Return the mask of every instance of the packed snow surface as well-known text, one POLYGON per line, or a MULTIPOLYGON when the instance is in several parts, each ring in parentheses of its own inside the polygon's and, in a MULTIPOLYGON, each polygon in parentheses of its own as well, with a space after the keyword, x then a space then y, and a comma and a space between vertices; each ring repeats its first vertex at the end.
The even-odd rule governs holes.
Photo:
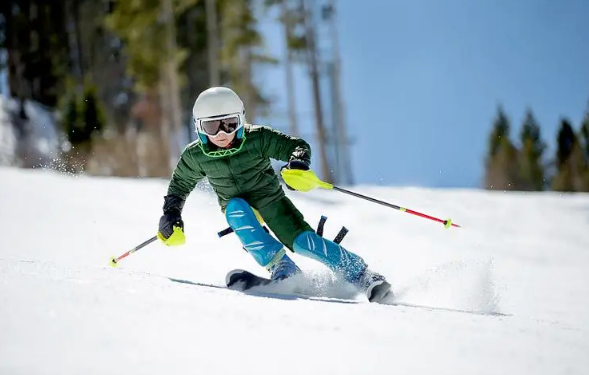
POLYGON ((291 255, 306 272, 307 283, 294 279, 308 294, 287 295, 288 285, 245 293, 224 289, 225 273, 239 267, 265 276, 265 272, 242 248, 234 234, 219 239, 216 233, 227 226, 209 187, 200 185, 188 199, 184 211, 187 245, 170 249, 157 241, 121 260, 119 268, 108 267, 109 257, 120 255, 155 234, 168 181, 163 180, 74 177, 43 171, 0 168, 0 374, 486 374, 588 374, 589 366, 589 196, 580 194, 491 192, 472 190, 438 190, 417 188, 353 187, 355 191, 445 219, 450 217, 464 228, 444 229, 443 225, 336 192, 287 193, 314 227, 322 214, 328 217, 325 236, 333 238, 343 225, 351 231, 342 243, 350 250, 364 257, 373 269, 387 276, 393 286, 400 306, 371 304, 314 261, 291 255))

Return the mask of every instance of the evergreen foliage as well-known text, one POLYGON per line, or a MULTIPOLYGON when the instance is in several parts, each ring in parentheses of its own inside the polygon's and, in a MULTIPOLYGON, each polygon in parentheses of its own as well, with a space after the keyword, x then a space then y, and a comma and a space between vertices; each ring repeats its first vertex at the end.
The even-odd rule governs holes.
POLYGON ((510 122, 508 118, 501 107, 499 107, 493 125, 491 133, 488 140, 488 155, 486 161, 486 166, 485 185, 487 189, 500 190, 516 190, 519 186, 518 155, 518 151, 510 139, 510 122))
POLYGON ((531 109, 528 109, 521 129, 520 136, 521 149, 519 161, 519 168, 520 174, 519 178, 521 190, 530 191, 539 191, 544 190, 546 184, 545 175, 545 169, 542 159, 546 146, 541 137, 541 129, 534 116, 531 109))

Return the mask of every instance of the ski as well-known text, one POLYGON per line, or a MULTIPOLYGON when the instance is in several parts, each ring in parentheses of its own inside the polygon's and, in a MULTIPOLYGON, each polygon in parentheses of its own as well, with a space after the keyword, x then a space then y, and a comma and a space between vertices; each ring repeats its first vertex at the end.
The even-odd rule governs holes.
MULTIPOLYGON (((248 271, 240 269, 236 269, 229 272, 226 276, 226 286, 230 289, 242 291, 246 291, 255 287, 262 287, 270 285, 275 285, 281 282, 283 280, 274 280, 256 275, 248 271)), ((394 299, 394 295, 390 289, 390 284, 385 281, 374 284, 374 286, 368 290, 367 295, 370 302, 384 304, 394 299)), ((294 290, 289 294, 301 294, 294 290)))
POLYGON ((258 286, 265 286, 270 284, 274 282, 273 280, 256 275, 248 271, 240 269, 235 270, 231 271, 226 275, 226 284, 227 288, 239 290, 244 291, 252 288, 258 286))
MULTIPOLYGON (((168 278, 169 280, 177 283, 186 284, 202 287, 225 289, 226 288, 235 291, 245 292, 253 288, 276 284, 281 282, 258 276, 248 271, 236 269, 227 274, 225 286, 200 283, 180 279, 168 278)), ((458 313, 484 316, 507 317, 513 316, 511 314, 491 311, 480 311, 474 310, 416 304, 393 300, 372 303, 377 304, 436 312, 458 313)), ((294 292, 266 293, 260 291, 261 295, 266 297, 283 298, 300 298, 320 302, 326 302, 350 304, 357 304, 363 302, 345 298, 324 297, 301 293, 294 292)), ((255 291, 254 295, 259 294, 255 291)))

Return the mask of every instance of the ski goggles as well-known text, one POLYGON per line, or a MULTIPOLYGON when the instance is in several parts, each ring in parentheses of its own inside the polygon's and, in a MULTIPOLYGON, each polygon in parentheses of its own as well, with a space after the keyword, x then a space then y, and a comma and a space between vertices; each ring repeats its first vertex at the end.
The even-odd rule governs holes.
POLYGON ((203 119, 199 120, 201 130, 209 136, 215 136, 222 132, 226 133, 228 135, 232 134, 240 128, 242 124, 239 115, 230 115, 225 117, 203 119))

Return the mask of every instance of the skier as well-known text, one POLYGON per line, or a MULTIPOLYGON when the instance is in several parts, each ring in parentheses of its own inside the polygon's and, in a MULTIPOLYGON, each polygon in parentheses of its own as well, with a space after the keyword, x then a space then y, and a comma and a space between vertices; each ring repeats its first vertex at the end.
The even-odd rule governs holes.
POLYGON ((163 215, 160 219, 158 237, 164 244, 172 246, 184 244, 185 240, 182 212, 186 199, 199 181, 206 177, 218 197, 218 201, 229 225, 238 237, 245 250, 252 255, 256 262, 268 270, 272 281, 282 280, 302 271, 287 254, 285 249, 321 262, 363 292, 371 302, 379 302, 389 291, 391 286, 382 275, 370 270, 362 258, 334 242, 324 238, 314 231, 284 192, 270 162, 271 158, 288 163, 281 169, 281 175, 290 190, 309 191, 301 179, 294 177, 292 172, 313 174, 310 168, 311 149, 307 142, 264 126, 246 124, 244 103, 234 91, 225 87, 212 87, 202 92, 195 101, 193 108, 193 117, 198 138, 184 149, 172 175, 163 204, 163 215), (263 222, 273 232, 277 239, 264 229, 263 222))

